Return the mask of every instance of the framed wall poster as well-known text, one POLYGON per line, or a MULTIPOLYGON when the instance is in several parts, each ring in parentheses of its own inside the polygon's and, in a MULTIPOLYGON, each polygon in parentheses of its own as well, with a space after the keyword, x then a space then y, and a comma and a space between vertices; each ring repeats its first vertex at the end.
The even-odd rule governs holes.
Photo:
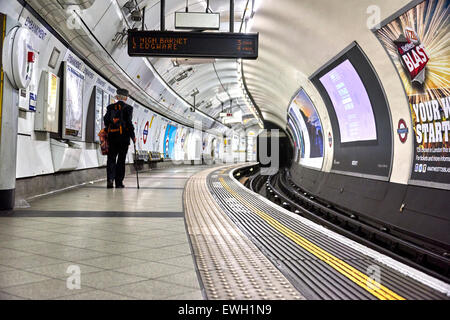
POLYGON ((63 124, 62 129, 62 138, 72 140, 82 140, 83 114, 83 92, 85 75, 82 72, 65 61, 64 64, 64 79, 63 102, 63 113, 62 120, 63 124))
POLYGON ((414 1, 406 7, 381 23, 381 27, 373 31, 385 49, 396 69, 403 85, 409 103, 412 122, 410 126, 412 130, 411 135, 414 140, 414 156, 410 179, 410 184, 415 184, 440 188, 450 189, 450 87, 449 4, 450 0, 414 1))

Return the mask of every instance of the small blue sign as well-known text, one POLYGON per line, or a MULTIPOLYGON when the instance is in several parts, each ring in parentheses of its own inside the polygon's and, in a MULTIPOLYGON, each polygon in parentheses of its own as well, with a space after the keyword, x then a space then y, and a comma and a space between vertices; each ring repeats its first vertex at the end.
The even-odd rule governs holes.
POLYGON ((36 101, 37 99, 36 94, 30 92, 29 97, 30 97, 29 100, 29 110, 32 111, 36 111, 36 101))

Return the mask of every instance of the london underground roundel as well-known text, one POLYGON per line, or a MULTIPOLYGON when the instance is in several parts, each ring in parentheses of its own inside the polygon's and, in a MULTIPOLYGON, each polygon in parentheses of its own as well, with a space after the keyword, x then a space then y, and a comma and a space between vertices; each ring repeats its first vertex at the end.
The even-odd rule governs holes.
POLYGON ((406 142, 408 133, 408 129, 406 123, 404 119, 400 119, 398 125, 397 134, 398 132, 399 137, 401 142, 404 143, 406 142))
POLYGON ((148 137, 149 127, 149 122, 147 121, 144 127, 143 134, 143 141, 145 145, 148 137))

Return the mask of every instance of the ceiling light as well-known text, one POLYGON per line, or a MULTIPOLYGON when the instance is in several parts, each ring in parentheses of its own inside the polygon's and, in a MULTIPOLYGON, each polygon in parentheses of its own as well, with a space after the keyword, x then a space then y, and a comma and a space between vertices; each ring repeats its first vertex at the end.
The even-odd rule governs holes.
POLYGON ((179 74, 178 78, 176 78, 177 83, 178 82, 188 77, 188 74, 185 72, 183 72, 179 74))
POLYGON ((190 95, 193 96, 197 96, 195 95, 199 94, 199 90, 197 88, 195 89, 194 89, 192 94, 190 95))
POLYGON ((141 13, 138 9, 134 10, 131 14, 131 20, 137 22, 141 21, 142 20, 141 13))

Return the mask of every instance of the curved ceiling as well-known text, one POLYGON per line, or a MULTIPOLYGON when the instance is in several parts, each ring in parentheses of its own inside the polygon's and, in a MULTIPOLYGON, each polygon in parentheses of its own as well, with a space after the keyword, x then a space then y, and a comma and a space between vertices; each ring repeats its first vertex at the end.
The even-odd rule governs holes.
POLYGON ((292 96, 303 86, 316 101, 321 101, 321 97, 316 94, 308 78, 316 71, 351 43, 357 41, 374 64, 381 78, 385 75, 383 83, 389 83, 393 81, 386 78, 393 75, 390 61, 371 30, 374 8, 380 15, 379 22, 407 4, 409 0, 374 1, 370 0, 344 0, 340 1, 328 0, 263 0, 253 19, 252 32, 259 32, 259 58, 255 61, 245 61, 243 68, 248 89, 263 114, 270 114, 272 118, 277 117, 279 122, 286 122, 286 112, 292 96))
MULTIPOLYGON (((198 91, 196 97, 196 107, 216 119, 220 119, 219 114, 223 109, 229 110, 231 106, 233 112, 241 112, 244 119, 254 119, 250 104, 250 100, 246 98, 238 71, 241 67, 235 59, 183 59, 151 58, 151 62, 164 81, 187 102, 194 104, 192 94, 198 91)), ((166 29, 174 31, 174 13, 178 11, 185 11, 187 2, 189 12, 207 12, 207 1, 168 0, 166 4, 166 29)), ((150 30, 160 29, 160 0, 143 0, 137 2, 140 8, 145 8, 145 27, 150 30)), ((214 0, 209 2, 211 12, 220 13, 220 27, 219 32, 229 32, 230 0, 214 0)), ((248 0, 234 0, 234 30, 238 31, 241 27, 242 21, 246 7, 252 2, 248 0)), ((245 125, 253 125, 257 121, 247 121, 245 125)))
MULTIPOLYGON (((259 32, 259 55, 258 60, 214 59, 129 58, 126 48, 126 30, 130 28, 141 28, 142 23, 131 21, 131 12, 134 8, 145 9, 145 30, 160 30, 160 0, 102 0, 96 1, 74 0, 30 0, 31 5, 61 31, 69 35, 68 39, 84 50, 86 56, 115 82, 128 84, 136 96, 151 100, 160 111, 183 123, 192 123, 202 120, 208 128, 228 129, 221 124, 219 113, 232 107, 234 113, 242 114, 243 122, 233 124, 231 128, 238 129, 261 123, 260 115, 280 125, 285 125, 287 107, 292 96, 300 87, 304 87, 318 105, 324 103, 307 78, 352 42, 357 41, 372 61, 383 83, 395 82, 392 78, 392 66, 368 25, 370 18, 368 9, 374 5, 372 0, 319 1, 315 0, 235 0, 234 32, 259 32), (64 26, 70 14, 69 4, 84 3, 87 8, 78 14, 88 30, 67 31, 64 26), (93 37, 101 48, 89 49, 93 37), (191 112, 195 93, 197 112, 191 112)), ((165 26, 167 30, 174 30, 174 12, 186 10, 186 2, 190 12, 204 12, 209 1, 210 11, 220 13, 220 33, 229 31, 230 0, 165 0, 165 26)), ((380 13, 381 20, 407 4, 409 0, 380 1, 376 5, 380 13)), ((399 90, 397 86, 386 90, 391 104, 398 102, 388 90, 399 90)))
MULTIPOLYGON (((125 86, 139 102, 148 105, 172 119, 191 126, 201 121, 203 129, 216 129, 223 132, 229 128, 242 129, 263 122, 244 89, 240 73, 241 63, 235 59, 182 59, 160 58, 130 58, 127 53, 126 42, 127 30, 133 28, 141 29, 142 23, 131 19, 133 10, 145 11, 144 28, 148 30, 160 30, 160 0, 101 0, 97 1, 75 0, 30 0, 29 3, 75 50, 79 52, 108 79, 116 84, 125 86), (224 109, 229 111, 230 107, 243 120, 226 126, 222 125, 222 119, 218 114, 224 109), (197 92, 196 97, 196 111, 192 112, 193 92, 197 92), (74 14, 76 19, 81 20, 78 27, 72 27, 74 14)), ((208 11, 220 13, 220 32, 229 32, 230 0, 165 0, 165 30, 174 30, 174 14, 178 11, 185 11, 187 3, 189 12, 206 12, 207 2, 211 3, 208 11)), ((242 17, 250 0, 234 0, 234 30, 238 31, 242 24, 242 17)))

